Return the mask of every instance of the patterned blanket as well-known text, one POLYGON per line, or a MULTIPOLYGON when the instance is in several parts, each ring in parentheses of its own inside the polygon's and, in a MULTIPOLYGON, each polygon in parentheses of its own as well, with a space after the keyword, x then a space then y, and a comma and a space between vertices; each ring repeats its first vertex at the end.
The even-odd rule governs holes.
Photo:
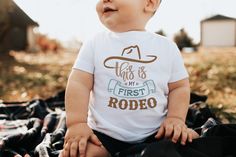
MULTIPOLYGON (((27 102, 4 102, 0 103, 0 157, 11 157, 16 156, 29 157, 57 157, 62 149, 63 147, 64 137, 66 130, 66 120, 64 104, 64 98, 65 90, 56 95, 45 100, 38 99, 27 102)), ((197 131, 201 135, 200 142, 203 147, 204 145, 204 140, 212 142, 209 138, 212 137, 220 137, 220 139, 216 139, 216 141, 224 139, 224 142, 230 144, 231 140, 226 140, 225 135, 222 131, 218 131, 224 127, 231 129, 230 136, 234 138, 236 135, 236 129, 235 125, 227 126, 219 122, 216 117, 211 111, 205 102, 208 97, 191 93, 191 99, 186 124, 197 131)), ((189 157, 194 155, 193 151, 189 151, 193 154, 189 156, 188 152, 183 150, 195 150, 195 153, 201 153, 206 156, 201 157, 208 157, 210 150, 205 147, 204 150, 199 148, 199 144, 196 139, 192 144, 187 145, 186 149, 183 149, 179 144, 174 144, 167 140, 163 140, 150 145, 138 145, 135 147, 119 153, 116 157, 148 157, 157 156, 158 152, 160 156, 172 157, 189 157), (163 151, 157 151, 160 149, 167 151, 163 156, 163 151), (165 150, 167 147, 170 151, 165 150), (195 147, 198 148, 196 152, 195 147)), ((218 150, 222 150, 223 153, 217 153, 223 156, 225 147, 217 145, 219 147, 218 150)), ((235 155, 235 154, 232 153, 228 155, 235 155)), ((226 152, 230 152, 228 148, 226 152)), ((224 130, 228 134, 230 133, 228 132, 224 130)), ((214 143, 218 142, 213 141, 214 143)))

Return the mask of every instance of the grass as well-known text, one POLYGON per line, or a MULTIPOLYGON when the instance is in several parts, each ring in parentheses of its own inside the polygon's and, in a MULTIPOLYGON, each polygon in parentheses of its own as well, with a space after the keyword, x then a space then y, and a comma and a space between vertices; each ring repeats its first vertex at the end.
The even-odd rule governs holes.
POLYGON ((56 53, 58 54, 50 53, 38 53, 14 52, 9 53, 11 57, 7 56, 1 56, 0 61, 0 69, 1 73, 0 82, 0 99, 7 101, 26 101, 34 99, 40 98, 44 99, 56 94, 57 92, 65 89, 67 78, 71 69, 74 60, 77 54, 73 53, 56 53))
MULTIPOLYGON (((52 52, 46 53, 41 52, 37 53, 15 52, 10 52, 10 56, 1 54, 0 59, 0 99, 7 101, 28 101, 34 99, 40 98, 44 99, 54 95, 58 92, 65 89, 68 76, 74 61, 77 55, 76 53, 72 53, 60 52, 56 54, 52 52)), ((208 96, 207 102, 211 108, 224 123, 236 123, 236 61, 235 63, 236 55, 236 48, 216 48, 206 49, 200 48, 198 52, 189 54, 183 52, 183 55, 187 69, 190 75, 191 90, 199 94, 208 96)))
POLYGON ((209 96, 207 102, 210 106, 216 113, 225 123, 232 122, 236 122, 236 61, 235 63, 236 56, 236 48, 210 48, 206 49, 201 48, 197 53, 187 54, 183 54, 188 71, 190 75, 190 82, 192 91, 197 93, 202 94, 209 96))

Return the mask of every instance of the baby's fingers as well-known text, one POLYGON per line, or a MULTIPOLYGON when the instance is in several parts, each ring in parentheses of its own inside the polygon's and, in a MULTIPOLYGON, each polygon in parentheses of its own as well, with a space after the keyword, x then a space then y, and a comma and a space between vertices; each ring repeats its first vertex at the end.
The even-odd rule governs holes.
POLYGON ((172 125, 166 125, 165 128, 165 138, 170 138, 172 135, 174 130, 174 126, 172 125))
POLYGON ((188 141, 191 142, 192 142, 193 139, 199 138, 199 134, 192 129, 188 128, 188 141))
POLYGON ((70 157, 77 157, 78 143, 77 141, 73 141, 70 147, 70 157))
POLYGON ((193 137, 192 132, 189 128, 188 131, 189 129, 188 134, 188 142, 190 142, 191 144, 193 137))
POLYGON ((183 129, 181 135, 181 144, 184 145, 185 145, 188 138, 188 133, 187 129, 183 129))
POLYGON ((173 137, 172 138, 172 142, 176 143, 180 137, 181 135, 181 127, 180 126, 176 126, 174 129, 173 137))
POLYGON ((64 146, 63 153, 63 157, 69 157, 70 155, 70 142, 66 142, 64 146))
POLYGON ((199 138, 199 134, 195 131, 192 129, 191 128, 192 134, 192 139, 194 139, 199 138))
POLYGON ((81 138, 79 142, 79 153, 80 157, 85 157, 86 150, 87 144, 87 138, 81 138))
POLYGON ((90 141, 94 144, 99 146, 103 145, 102 144, 98 138, 95 134, 92 134, 90 138, 90 141))
POLYGON ((164 135, 165 131, 163 126, 161 126, 156 135, 155 138, 159 139, 164 135))

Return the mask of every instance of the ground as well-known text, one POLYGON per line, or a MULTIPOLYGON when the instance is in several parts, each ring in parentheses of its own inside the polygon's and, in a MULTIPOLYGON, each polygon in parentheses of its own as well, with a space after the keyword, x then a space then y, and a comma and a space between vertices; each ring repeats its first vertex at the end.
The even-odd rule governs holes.
MULTIPOLYGON (((38 98, 45 99, 56 94, 58 92, 65 89, 67 79, 74 61, 77 55, 76 53, 68 52, 59 52, 55 53, 51 52, 40 52, 36 53, 18 52, 11 51, 10 55, 6 54, 0 54, 0 99, 3 101, 27 101, 38 98)), ((236 122, 236 61, 235 63, 236 55, 236 48, 199 48, 198 52, 190 53, 183 53, 184 60, 190 76, 191 90, 199 94, 208 96, 207 102, 220 119, 225 123, 236 122)))

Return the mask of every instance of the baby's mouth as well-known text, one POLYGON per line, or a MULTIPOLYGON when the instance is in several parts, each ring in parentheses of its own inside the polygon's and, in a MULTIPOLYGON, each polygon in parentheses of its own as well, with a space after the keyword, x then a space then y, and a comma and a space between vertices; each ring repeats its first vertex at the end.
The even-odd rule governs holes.
POLYGON ((118 10, 108 7, 106 7, 103 9, 103 13, 113 12, 118 11, 118 10))

